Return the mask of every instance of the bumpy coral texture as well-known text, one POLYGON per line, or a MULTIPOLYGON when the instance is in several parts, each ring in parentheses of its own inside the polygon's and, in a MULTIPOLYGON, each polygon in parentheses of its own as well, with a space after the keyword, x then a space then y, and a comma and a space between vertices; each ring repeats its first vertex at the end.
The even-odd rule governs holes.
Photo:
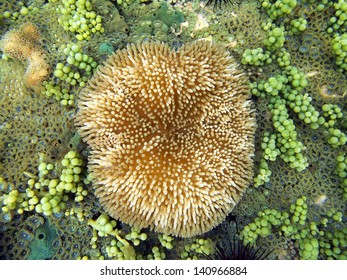
POLYGON ((23 62, 27 61, 28 65, 24 77, 25 85, 37 92, 41 91, 42 82, 47 79, 50 72, 50 67, 46 61, 46 53, 41 44, 41 38, 37 26, 31 23, 25 23, 17 29, 11 30, 6 33, 0 42, 0 48, 3 52, 11 57, 19 60, 23 62))
POLYGON ((80 133, 91 149, 89 164, 95 183, 95 192, 105 210, 113 217, 138 228, 149 227, 155 231, 184 237, 192 236, 206 232, 221 223, 235 206, 248 186, 253 174, 254 133, 256 128, 254 114, 248 92, 247 80, 224 48, 206 41, 198 41, 183 46, 177 51, 171 50, 166 44, 149 42, 138 45, 129 45, 126 49, 117 51, 99 68, 87 87, 80 93, 76 123, 80 133))

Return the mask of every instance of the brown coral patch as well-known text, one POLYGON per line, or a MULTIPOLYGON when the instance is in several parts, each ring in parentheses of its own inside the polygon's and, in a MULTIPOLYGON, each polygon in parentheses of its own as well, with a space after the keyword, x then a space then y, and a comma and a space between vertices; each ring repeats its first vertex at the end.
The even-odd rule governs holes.
POLYGON ((25 85, 37 92, 40 92, 42 83, 48 76, 51 68, 46 61, 46 53, 41 44, 41 38, 37 26, 31 23, 22 24, 18 29, 8 31, 4 36, 0 42, 0 47, 4 53, 12 58, 28 63, 24 78, 25 85))

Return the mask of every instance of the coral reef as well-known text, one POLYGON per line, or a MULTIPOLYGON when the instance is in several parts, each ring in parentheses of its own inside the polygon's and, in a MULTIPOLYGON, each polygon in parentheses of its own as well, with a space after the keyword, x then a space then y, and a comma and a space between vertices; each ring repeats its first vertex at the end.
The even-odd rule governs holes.
POLYGON ((1 39, 0 84, 0 259, 190 259, 213 258, 236 255, 231 246, 220 246, 229 243, 231 237, 248 244, 237 244, 238 248, 267 248, 267 259, 346 259, 347 136, 346 105, 347 78, 346 73, 346 0, 233 0, 227 1, 149 0, 79 0, 59 1, 55 0, 19 1, 2 1, 0 8, 1 39), (139 44, 145 41, 163 41, 175 50, 188 42, 201 39, 224 45, 249 77, 258 128, 255 135, 254 180, 232 212, 221 225, 196 238, 180 238, 130 226, 105 214, 96 196, 88 169, 89 148, 83 144, 73 124, 77 106, 76 101, 97 68, 113 53, 131 43, 139 44), (25 56, 7 55, 4 46, 11 36, 19 45, 10 44, 10 49, 26 46, 25 56), (26 71, 37 70, 37 59, 47 65, 26 80, 26 71), (38 254, 37 246, 45 246, 44 254, 38 254), (17 34, 26 35, 21 40, 17 34))

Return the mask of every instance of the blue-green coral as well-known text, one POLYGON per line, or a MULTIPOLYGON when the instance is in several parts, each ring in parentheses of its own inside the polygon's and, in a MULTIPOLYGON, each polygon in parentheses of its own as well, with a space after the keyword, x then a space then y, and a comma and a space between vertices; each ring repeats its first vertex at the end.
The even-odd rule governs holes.
POLYGON ((54 242, 57 240, 58 236, 57 230, 47 220, 45 223, 36 229, 34 239, 29 243, 30 253, 28 257, 29 260, 44 260, 51 259, 57 250, 57 246, 54 246, 54 242))

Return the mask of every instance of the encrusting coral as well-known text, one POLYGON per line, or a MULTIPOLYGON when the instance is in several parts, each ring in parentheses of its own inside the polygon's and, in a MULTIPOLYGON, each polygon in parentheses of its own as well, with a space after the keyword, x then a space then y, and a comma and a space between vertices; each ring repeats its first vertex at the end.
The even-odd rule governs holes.
POLYGON ((87 87, 80 93, 79 108, 75 121, 81 135, 91 148, 89 167, 95 182, 96 194, 104 208, 111 216, 138 228, 150 227, 158 232, 186 237, 204 233, 221 223, 238 202, 253 176, 253 164, 255 120, 248 93, 247 79, 224 48, 206 41, 197 41, 183 46, 177 51, 171 50, 165 43, 145 43, 138 45, 129 45, 126 49, 118 51, 99 68, 87 87))
POLYGON ((41 44, 41 38, 37 26, 31 23, 25 23, 17 29, 11 30, 6 33, 0 42, 0 49, 7 55, 23 62, 27 60, 28 64, 24 77, 24 82, 27 87, 32 89, 36 92, 40 92, 42 83, 48 76, 50 71, 50 67, 46 60, 46 53, 41 44))

